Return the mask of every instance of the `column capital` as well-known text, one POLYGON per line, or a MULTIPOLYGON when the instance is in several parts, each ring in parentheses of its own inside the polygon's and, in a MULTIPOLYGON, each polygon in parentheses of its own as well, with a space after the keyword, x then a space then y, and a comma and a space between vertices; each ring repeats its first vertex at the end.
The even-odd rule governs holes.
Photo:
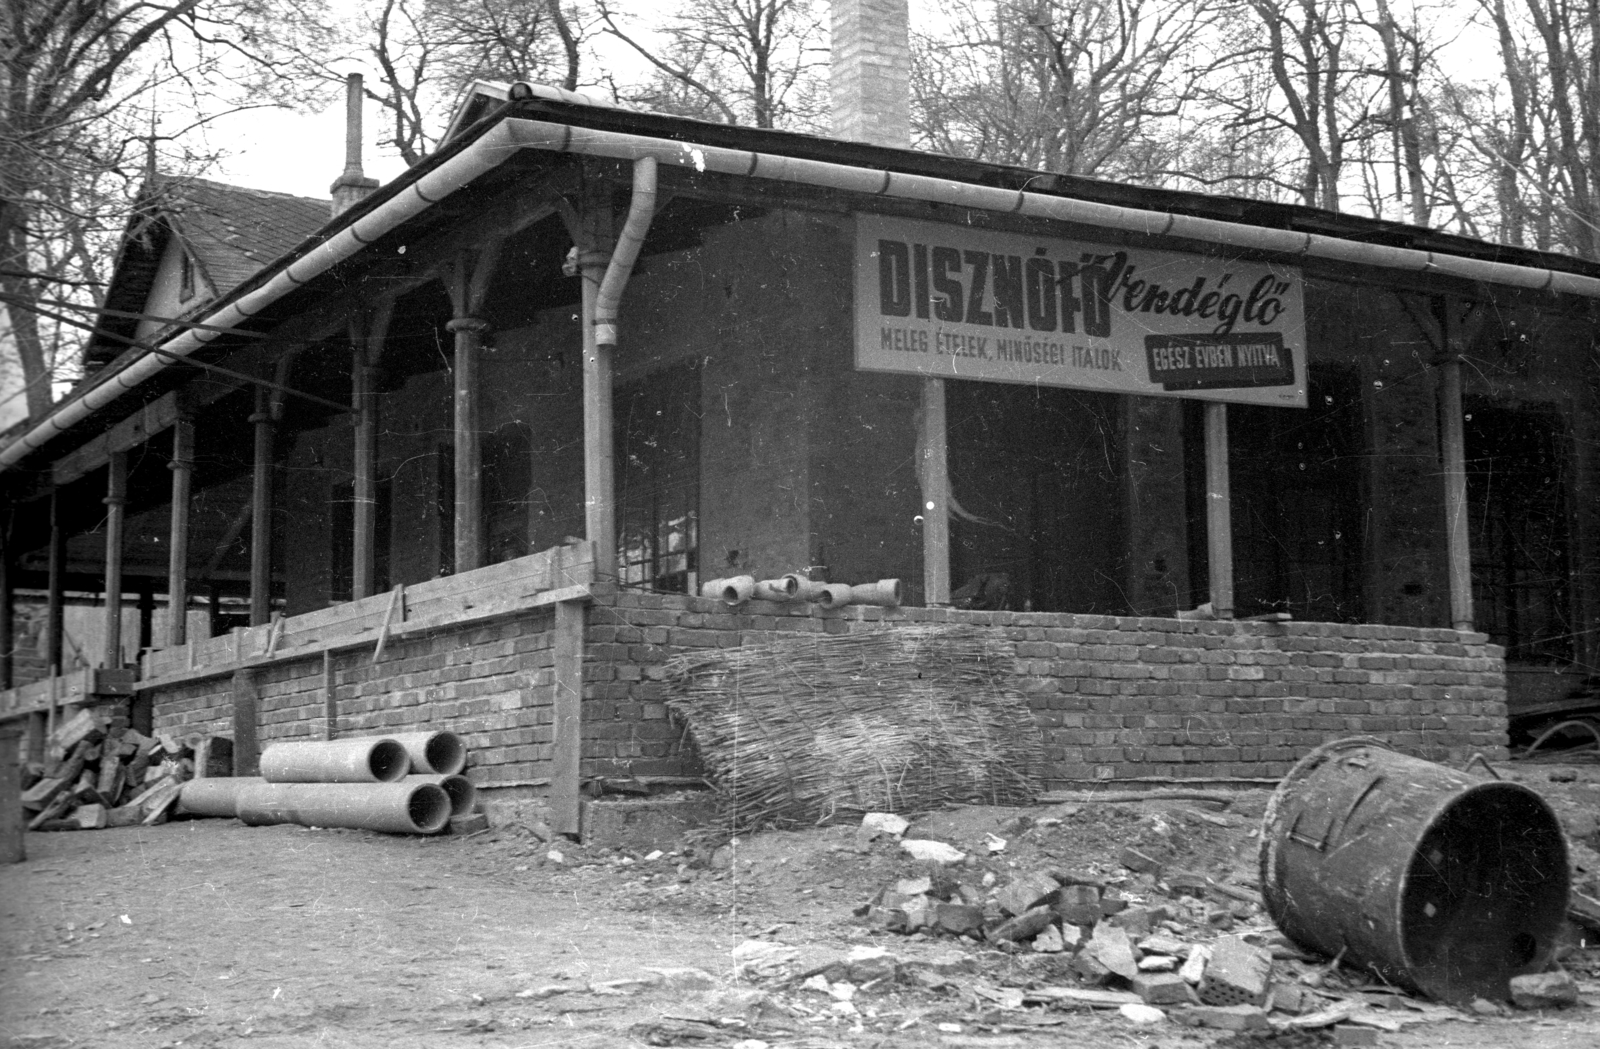
POLYGON ((452 333, 458 333, 463 331, 481 333, 490 327, 488 322, 480 318, 467 316, 454 318, 446 322, 446 330, 452 333))

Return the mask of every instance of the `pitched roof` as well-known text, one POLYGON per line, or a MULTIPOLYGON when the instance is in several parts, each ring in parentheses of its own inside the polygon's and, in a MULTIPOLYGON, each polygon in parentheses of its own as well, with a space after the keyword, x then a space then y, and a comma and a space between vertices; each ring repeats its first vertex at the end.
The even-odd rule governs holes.
MULTIPOLYGON (((331 202, 187 177, 154 175, 141 191, 140 201, 122 239, 105 302, 107 308, 135 313, 143 312, 160 261, 171 236, 179 236, 220 299, 267 264, 284 255, 331 220, 331 202)), ((86 372, 93 372, 121 354, 139 326, 136 319, 105 316, 98 325, 112 336, 92 335, 85 349, 86 372)), ((210 299, 194 303, 201 310, 210 299)))
POLYGON ((266 264, 278 258, 330 220, 330 202, 199 179, 157 176, 151 189, 153 202, 165 215, 221 297, 266 264))

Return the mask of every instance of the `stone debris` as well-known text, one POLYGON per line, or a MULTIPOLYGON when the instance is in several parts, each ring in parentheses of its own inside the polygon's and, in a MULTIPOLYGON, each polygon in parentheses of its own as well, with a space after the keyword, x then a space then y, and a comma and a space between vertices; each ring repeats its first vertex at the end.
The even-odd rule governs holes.
POLYGON ((46 761, 26 763, 20 771, 22 815, 30 831, 67 831, 165 823, 184 782, 197 776, 232 776, 232 742, 226 737, 192 734, 178 738, 163 732, 148 736, 129 727, 125 716, 110 717, 97 709, 83 709, 63 721, 46 742, 46 761))
POLYGON ((965 857, 965 853, 943 842, 923 839, 901 839, 900 847, 918 861, 949 865, 960 863, 965 857))
POLYGON ((1510 982, 1510 995, 1512 1004, 1521 1009, 1559 1008, 1577 1004, 1579 1000, 1577 983, 1571 974, 1564 971, 1555 971, 1514 977, 1510 982))

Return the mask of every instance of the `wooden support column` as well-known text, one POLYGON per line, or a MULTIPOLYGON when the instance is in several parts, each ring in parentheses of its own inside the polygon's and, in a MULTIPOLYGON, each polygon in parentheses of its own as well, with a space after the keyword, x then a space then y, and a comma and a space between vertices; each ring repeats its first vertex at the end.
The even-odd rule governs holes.
POLYGON ((1226 403, 1206 402, 1204 407, 1207 521, 1210 603, 1217 619, 1232 619, 1234 615, 1234 588, 1231 519, 1231 502, 1226 403))
POLYGON ((10 520, 8 513, 4 522, 0 524, 0 690, 14 688, 14 670, 15 634, 14 613, 15 603, 12 570, 12 554, 9 531, 10 520))
POLYGON ((104 568, 104 643, 102 665, 108 668, 119 668, 123 665, 122 650, 123 570, 127 466, 127 452, 117 452, 110 456, 107 468, 107 493, 103 501, 107 508, 104 568))
POLYGON ((258 712, 258 695, 253 672, 241 669, 233 674, 231 685, 233 752, 233 776, 255 776, 259 774, 258 712))
POLYGON ((254 425, 254 444, 251 529, 250 605, 250 625, 264 625, 270 617, 271 577, 271 554, 274 423, 267 390, 257 386, 255 410, 248 420, 254 425))
POLYGON ((173 426, 171 472, 170 542, 168 580, 168 615, 167 644, 177 646, 187 643, 187 613, 189 598, 190 506, 194 460, 194 425, 192 415, 182 411, 173 426))
POLYGON ((1447 534, 1447 551, 1451 623, 1457 631, 1471 631, 1474 627, 1474 616, 1468 517, 1461 365, 1459 356, 1449 344, 1447 332, 1447 355, 1440 367, 1441 454, 1447 534))
POLYGON ((920 510, 923 521, 924 603, 930 606, 950 604, 951 588, 950 565, 948 445, 945 380, 939 378, 923 378, 918 443, 921 454, 920 471, 923 504, 920 510))
POLYGON ((586 194, 581 212, 568 220, 576 243, 581 280, 582 396, 584 455, 585 538, 596 544, 596 579, 610 581, 616 578, 617 545, 615 489, 613 385, 613 348, 598 342, 594 325, 598 295, 615 243, 615 220, 607 191, 595 189, 586 194))
POLYGON ((376 524, 377 500, 376 469, 379 402, 374 389, 375 375, 374 363, 380 355, 395 303, 391 300, 381 305, 371 316, 361 315, 351 323, 350 339, 352 347, 352 408, 354 415, 353 473, 352 600, 373 596, 376 586, 376 524))
POLYGON ((65 532, 62 518, 61 493, 59 487, 52 490, 50 512, 51 516, 48 564, 46 639, 46 654, 49 670, 52 675, 59 675, 63 670, 64 621, 65 532))
POLYGON ((22 737, 22 727, 14 722, 0 723, 0 865, 21 862, 26 858, 23 828, 23 813, 21 801, 19 762, 19 749, 22 737))
POLYGON ((322 674, 323 678, 324 740, 332 740, 337 737, 338 727, 337 678, 333 653, 331 649, 324 651, 322 674))
POLYGON ((476 315, 481 309, 498 259, 501 242, 496 241, 476 252, 463 252, 455 259, 448 284, 455 317, 446 326, 454 336, 454 494, 455 572, 459 573, 481 567, 484 562, 483 510, 481 472, 481 385, 479 365, 483 336, 489 324, 476 315))
POLYGON ((576 836, 581 832, 581 801, 580 796, 582 745, 581 713, 583 686, 583 657, 586 610, 583 601, 563 601, 556 604, 553 646, 554 695, 551 780, 551 827, 559 833, 576 836))

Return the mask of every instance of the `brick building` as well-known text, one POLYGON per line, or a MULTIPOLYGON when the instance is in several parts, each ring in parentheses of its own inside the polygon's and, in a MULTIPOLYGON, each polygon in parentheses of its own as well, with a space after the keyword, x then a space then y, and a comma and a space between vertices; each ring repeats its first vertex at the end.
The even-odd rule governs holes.
MULTIPOLYGON (((700 767, 666 710, 662 665, 674 654, 788 631, 841 632, 956 620, 991 630, 1014 645, 1014 683, 1034 705, 1045 780, 1274 776, 1331 736, 1377 732, 1430 757, 1504 754, 1508 704, 1562 703, 1587 688, 1600 614, 1600 360, 1594 352, 1600 268, 1577 260, 1300 207, 1130 187, 866 144, 627 111, 554 89, 479 85, 436 154, 380 190, 347 169, 326 224, 225 291, 99 365, 72 397, 0 452, 8 508, 7 588, 129 590, 146 580, 155 605, 210 612, 209 629, 172 615, 131 671, 108 643, 105 670, 62 688, 12 679, 0 716, 41 718, 50 696, 131 695, 133 715, 163 729, 235 734, 246 769, 254 742, 434 725, 463 733, 475 755, 472 775, 490 798, 537 798, 574 831, 579 781, 608 775, 676 782, 700 767), (722 602, 693 595, 711 577, 792 573, 833 581, 902 580, 903 609, 722 602)), ((118 289, 161 318, 158 281, 122 268, 118 289)))

